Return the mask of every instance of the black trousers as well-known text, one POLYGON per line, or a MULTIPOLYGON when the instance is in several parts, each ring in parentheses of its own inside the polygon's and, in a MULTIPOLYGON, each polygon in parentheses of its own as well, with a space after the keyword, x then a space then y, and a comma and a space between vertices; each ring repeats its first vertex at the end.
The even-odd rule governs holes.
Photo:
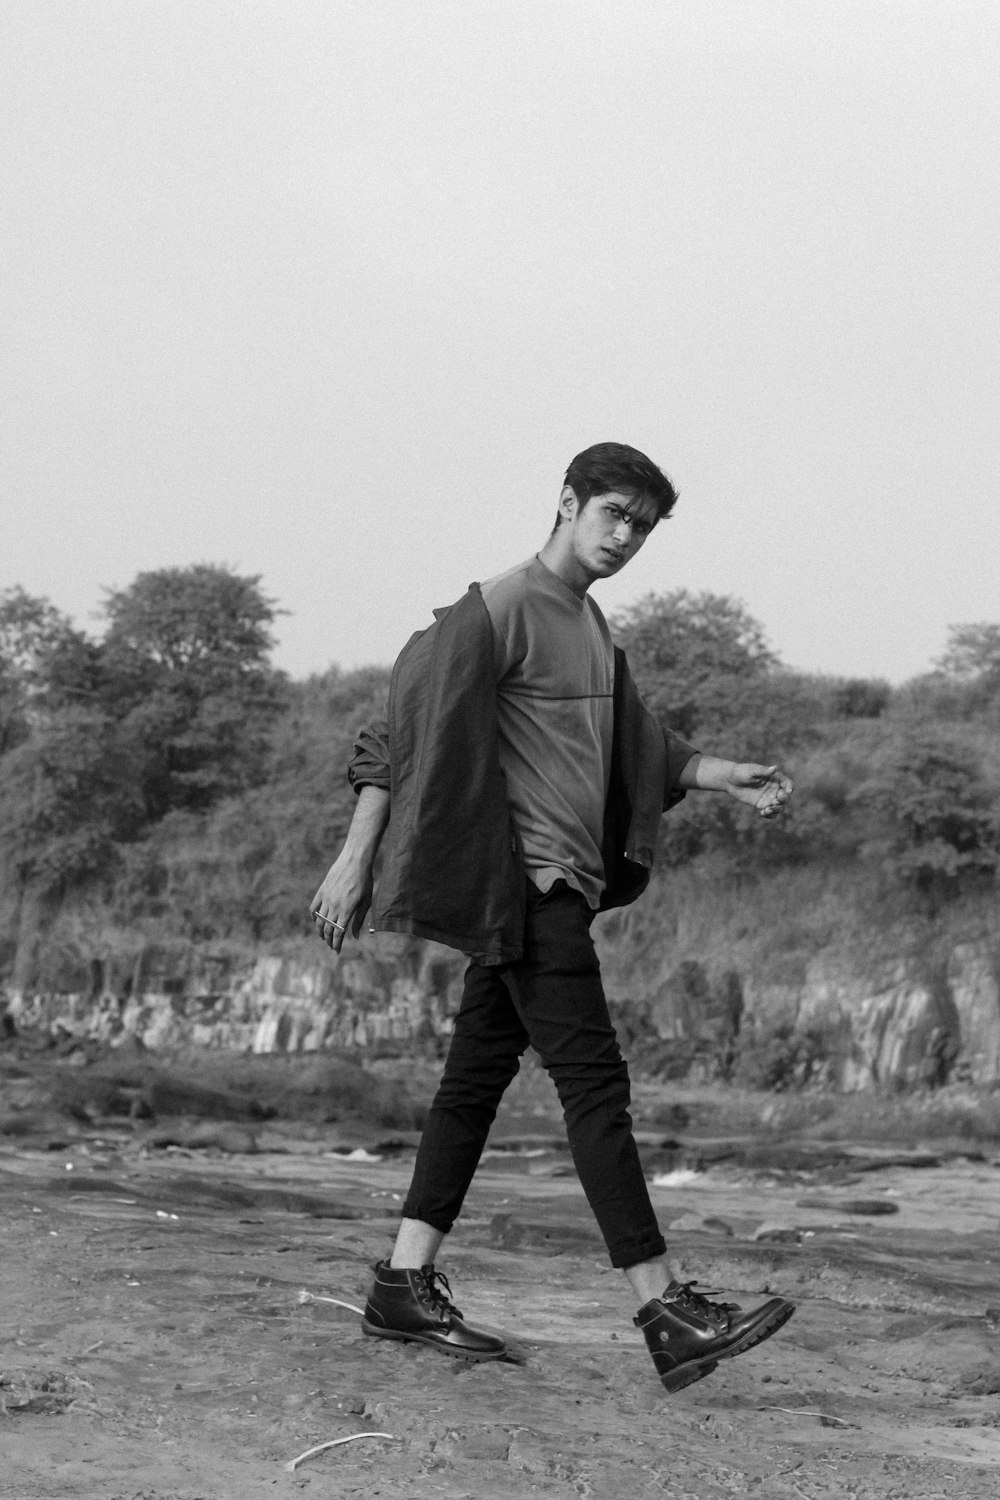
POLYGON ((470 963, 444 1071, 422 1137, 403 1214, 448 1233, 458 1216, 505 1089, 516 1074, 526 1046, 532 1045, 558 1090, 575 1166, 608 1248, 612 1265, 623 1268, 664 1254, 665 1245, 654 1215, 632 1132, 629 1076, 608 1011, 590 928, 592 913, 584 898, 561 881, 543 896, 529 883, 524 954, 520 961, 499 967, 470 963))

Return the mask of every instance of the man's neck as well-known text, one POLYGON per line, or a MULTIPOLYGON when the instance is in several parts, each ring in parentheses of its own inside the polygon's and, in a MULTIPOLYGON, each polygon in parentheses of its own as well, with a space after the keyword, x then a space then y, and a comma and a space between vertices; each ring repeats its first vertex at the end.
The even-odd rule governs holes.
POLYGON ((582 569, 577 559, 571 555, 560 539, 561 528, 557 528, 537 555, 540 562, 566 585, 578 598, 583 599, 594 579, 582 569))

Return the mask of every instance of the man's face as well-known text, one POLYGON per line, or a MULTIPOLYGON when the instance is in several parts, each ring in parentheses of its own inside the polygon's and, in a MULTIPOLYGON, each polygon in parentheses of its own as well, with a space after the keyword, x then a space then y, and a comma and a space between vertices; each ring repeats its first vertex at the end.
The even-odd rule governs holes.
POLYGON ((593 579, 610 577, 620 571, 642 547, 657 521, 656 505, 651 500, 613 491, 592 497, 582 508, 571 488, 565 487, 560 502, 562 525, 569 528, 567 539, 574 558, 582 570, 593 579))

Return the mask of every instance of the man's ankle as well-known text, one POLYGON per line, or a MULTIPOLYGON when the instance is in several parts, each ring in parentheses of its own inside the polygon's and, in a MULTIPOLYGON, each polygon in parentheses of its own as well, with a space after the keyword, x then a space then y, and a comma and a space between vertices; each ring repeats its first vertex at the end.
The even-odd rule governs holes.
POLYGON ((433 1264, 444 1237, 443 1233, 425 1222, 404 1217, 401 1221, 395 1244, 389 1260, 390 1267, 395 1270, 418 1270, 433 1264))
POLYGON ((671 1280, 681 1280, 680 1268, 664 1255, 625 1268, 624 1272, 641 1306, 661 1296, 665 1288, 671 1280))

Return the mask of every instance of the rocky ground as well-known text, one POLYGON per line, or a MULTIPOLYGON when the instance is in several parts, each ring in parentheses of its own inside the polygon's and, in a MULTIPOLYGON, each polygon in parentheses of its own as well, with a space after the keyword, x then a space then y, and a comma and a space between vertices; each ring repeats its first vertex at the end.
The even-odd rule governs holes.
POLYGON ((638 1112, 654 1200, 687 1274, 748 1303, 775 1289, 794 1297, 798 1313, 775 1338, 671 1398, 662 1391, 637 1330, 625 1282, 606 1265, 547 1100, 505 1113, 444 1262, 461 1308, 512 1338, 512 1360, 479 1366, 363 1337, 357 1313, 322 1298, 362 1304, 370 1262, 387 1250, 408 1176, 414 1136, 358 1120, 227 1125, 89 1118, 1 1135, 0 1473, 6 1500, 254 1500, 263 1496, 522 1497, 720 1497, 992 1500, 1000 1487, 1000 1150, 896 1149, 860 1141, 815 1143, 720 1132, 724 1111, 707 1095, 668 1131, 649 1122, 671 1117, 661 1094, 644 1091, 638 1112), (288 1467, 300 1453, 335 1438, 351 1440, 288 1467))

